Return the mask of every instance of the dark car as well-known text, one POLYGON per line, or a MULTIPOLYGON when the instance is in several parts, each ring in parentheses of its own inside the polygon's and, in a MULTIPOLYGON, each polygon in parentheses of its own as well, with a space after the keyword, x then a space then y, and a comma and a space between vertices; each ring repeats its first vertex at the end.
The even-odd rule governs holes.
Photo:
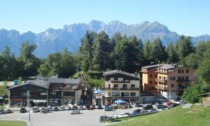
POLYGON ((135 106, 136 107, 142 107, 144 106, 140 103, 136 103, 135 106))
POLYGON ((4 111, 2 110, 0 110, 0 114, 4 114, 4 111))
POLYGON ((156 105, 157 109, 164 109, 168 107, 166 106, 161 104, 157 104, 159 105, 156 105))
POLYGON ((140 115, 140 114, 142 110, 141 109, 138 109, 134 110, 131 114, 131 116, 140 115))
POLYGON ((154 107, 150 104, 147 105, 142 108, 145 110, 150 110, 154 107))
POLYGON ((20 113, 26 113, 27 112, 26 108, 20 108, 20 113))
POLYGON ((59 111, 59 108, 57 107, 53 107, 52 110, 55 111, 59 111))

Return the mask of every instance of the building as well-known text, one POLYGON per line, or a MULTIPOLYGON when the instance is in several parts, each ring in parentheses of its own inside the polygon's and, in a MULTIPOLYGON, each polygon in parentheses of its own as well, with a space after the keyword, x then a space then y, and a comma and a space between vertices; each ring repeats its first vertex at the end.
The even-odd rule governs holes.
POLYGON ((141 71, 142 73, 142 83, 144 91, 152 93, 158 93, 162 95, 163 97, 168 98, 176 98, 182 95, 185 89, 189 86, 195 81, 196 77, 195 70, 182 66, 174 64, 158 64, 156 65, 144 66, 141 71))
POLYGON ((156 72, 158 65, 149 65, 151 66, 146 66, 142 67, 141 74, 142 72, 142 83, 143 91, 151 93, 156 93, 159 91, 154 87, 157 86, 156 77, 157 79, 157 72, 156 72))
POLYGON ((40 105, 41 106, 49 106, 47 105, 57 106, 66 104, 71 103, 81 104, 85 104, 91 100, 88 99, 87 90, 87 83, 78 79, 74 79, 54 78, 47 78, 41 77, 43 78, 37 78, 37 79, 25 82, 23 84, 14 86, 9 88, 9 105, 32 106, 40 105))
POLYGON ((206 94, 201 94, 202 100, 202 104, 205 106, 210 106, 210 93, 204 93, 206 94))
POLYGON ((136 75, 132 74, 119 70, 115 70, 111 71, 105 72, 103 74, 105 82, 104 89, 104 104, 109 104, 114 101, 120 99, 124 100, 128 102, 135 102, 139 101, 140 82, 140 78, 136 75))

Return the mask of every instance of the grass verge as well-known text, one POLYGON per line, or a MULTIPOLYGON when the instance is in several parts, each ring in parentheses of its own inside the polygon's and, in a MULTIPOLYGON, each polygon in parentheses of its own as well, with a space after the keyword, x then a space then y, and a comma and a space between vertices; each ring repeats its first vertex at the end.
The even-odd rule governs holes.
POLYGON ((0 126, 27 126, 26 122, 22 121, 12 121, 0 120, 0 126))
POLYGON ((197 106, 193 106, 192 108, 188 109, 184 109, 180 106, 169 110, 160 112, 156 114, 147 115, 143 116, 140 116, 132 118, 127 118, 127 121, 122 121, 121 123, 117 123, 112 126, 134 126, 138 125, 145 126, 210 126, 210 109, 209 107, 197 106))

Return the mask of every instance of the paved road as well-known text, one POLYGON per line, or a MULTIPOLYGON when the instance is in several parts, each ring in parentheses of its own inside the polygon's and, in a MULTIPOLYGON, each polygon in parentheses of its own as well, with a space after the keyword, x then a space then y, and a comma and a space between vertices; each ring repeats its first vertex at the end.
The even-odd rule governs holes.
MULTIPOLYGON (((73 115, 69 114, 72 112, 70 111, 60 111, 48 113, 49 114, 35 113, 31 112, 30 115, 30 123, 29 120, 29 113, 21 113, 21 114, 17 111, 11 114, 1 115, 0 114, 0 119, 3 119, 22 120, 26 121, 28 124, 28 126, 100 126, 109 125, 106 123, 100 123, 99 120, 99 116, 103 115, 112 116, 113 114, 113 112, 112 111, 106 112, 108 111, 104 112, 103 110, 81 110, 81 112, 82 114, 73 115)), ((114 114, 116 114, 128 112, 132 112, 135 108, 131 108, 133 109, 122 109, 114 111, 114 114)))

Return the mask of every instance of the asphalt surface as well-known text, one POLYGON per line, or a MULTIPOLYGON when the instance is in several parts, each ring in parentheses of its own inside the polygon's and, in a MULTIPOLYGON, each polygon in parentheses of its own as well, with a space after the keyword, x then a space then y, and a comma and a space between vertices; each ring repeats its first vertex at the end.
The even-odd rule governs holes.
POLYGON ((36 113, 30 112, 30 122, 29 119, 29 113, 21 113, 18 111, 13 112, 15 113, 10 114, 6 114, 0 115, 0 120, 22 120, 27 122, 28 126, 102 126, 112 124, 110 123, 100 123, 99 121, 99 117, 103 115, 110 116, 111 116, 114 114, 118 114, 128 112, 132 113, 131 112, 137 108, 133 108, 129 109, 119 109, 113 112, 114 111, 107 111, 95 109, 96 110, 80 110, 81 114, 77 114, 73 115, 70 113, 73 111, 59 111, 51 112, 46 114, 40 113, 36 113))

